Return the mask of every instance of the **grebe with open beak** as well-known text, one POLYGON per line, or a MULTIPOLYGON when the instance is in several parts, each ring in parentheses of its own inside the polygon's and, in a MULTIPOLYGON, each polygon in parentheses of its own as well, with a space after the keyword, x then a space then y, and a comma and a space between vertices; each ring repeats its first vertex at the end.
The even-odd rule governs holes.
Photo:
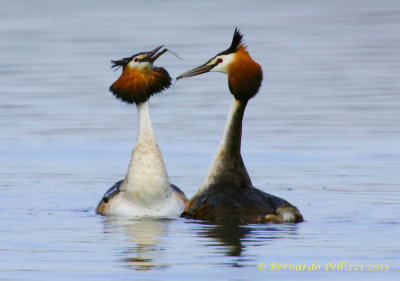
POLYGON ((177 187, 169 182, 167 171, 158 145, 155 138, 150 117, 149 100, 151 96, 168 88, 171 84, 171 79, 167 71, 163 68, 153 66, 154 61, 168 50, 166 49, 156 53, 164 46, 160 46, 149 52, 142 52, 120 60, 112 61, 112 68, 122 67, 122 75, 111 85, 110 90, 118 99, 129 104, 136 104, 139 117, 139 127, 137 141, 132 153, 125 179, 114 184, 104 195, 97 206, 96 213, 103 215, 139 217, 149 216, 154 217, 175 217, 181 214, 187 200, 183 192, 177 187))

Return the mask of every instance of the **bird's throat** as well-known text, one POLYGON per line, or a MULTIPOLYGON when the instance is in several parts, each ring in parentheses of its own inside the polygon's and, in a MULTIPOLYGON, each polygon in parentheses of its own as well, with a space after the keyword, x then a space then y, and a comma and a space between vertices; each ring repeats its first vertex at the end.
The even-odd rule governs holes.
POLYGON ((219 148, 218 152, 225 152, 224 154, 228 156, 232 156, 236 154, 240 154, 241 144, 242 126, 242 122, 244 114, 245 109, 247 102, 240 101, 233 97, 232 103, 229 114, 227 118, 226 126, 224 132, 219 148))
POLYGON ((251 181, 245 166, 240 152, 241 147, 242 122, 247 102, 240 101, 234 98, 232 104, 222 139, 216 154, 212 163, 205 181, 203 185, 204 188, 215 185, 219 186, 223 185, 235 187, 247 187, 252 185, 251 181))
POLYGON ((149 102, 143 102, 145 103, 141 103, 137 104, 138 115, 139 119, 139 127, 137 140, 137 144, 144 143, 150 144, 151 143, 155 143, 156 145, 156 141, 152 126, 152 124, 150 114, 150 109, 149 102))

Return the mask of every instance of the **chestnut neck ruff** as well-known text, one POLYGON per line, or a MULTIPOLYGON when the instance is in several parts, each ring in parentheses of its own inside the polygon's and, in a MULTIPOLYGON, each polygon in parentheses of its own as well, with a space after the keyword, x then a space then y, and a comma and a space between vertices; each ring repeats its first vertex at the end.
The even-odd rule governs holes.
POLYGON ((171 77, 165 69, 161 67, 153 67, 149 73, 142 73, 136 70, 131 70, 124 68, 123 72, 119 78, 112 84, 109 90, 120 100, 129 104, 139 104, 147 101, 151 96, 164 90, 170 87, 171 83, 171 77))

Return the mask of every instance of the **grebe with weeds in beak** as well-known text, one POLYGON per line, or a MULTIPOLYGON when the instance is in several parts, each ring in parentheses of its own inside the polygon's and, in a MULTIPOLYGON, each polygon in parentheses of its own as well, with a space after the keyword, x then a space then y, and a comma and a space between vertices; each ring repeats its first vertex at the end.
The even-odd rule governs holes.
POLYGON ((152 66, 155 60, 169 50, 165 49, 157 53, 163 46, 160 46, 149 52, 142 52, 120 60, 112 61, 112 68, 122 67, 122 75, 111 85, 110 90, 118 99, 129 104, 136 104, 139 117, 139 127, 137 141, 132 153, 125 179, 114 184, 104 195, 97 206, 96 213, 103 215, 138 217, 176 217, 181 214, 187 201, 186 197, 180 189, 169 182, 167 171, 158 145, 155 138, 150 117, 149 97, 170 87, 172 78, 164 68, 152 66))
POLYGON ((211 71, 222 72, 228 75, 228 83, 231 94, 234 96, 230 112, 228 117, 224 134, 216 154, 203 184, 197 192, 187 203, 182 216, 188 218, 224 222, 251 223, 282 222, 302 222, 303 218, 297 208, 285 200, 254 188, 242 159, 241 151, 242 121, 246 105, 251 98, 255 96, 259 89, 263 78, 261 66, 251 58, 243 43, 243 36, 236 27, 231 45, 228 49, 218 54, 204 64, 180 75, 176 79, 194 76, 211 71))

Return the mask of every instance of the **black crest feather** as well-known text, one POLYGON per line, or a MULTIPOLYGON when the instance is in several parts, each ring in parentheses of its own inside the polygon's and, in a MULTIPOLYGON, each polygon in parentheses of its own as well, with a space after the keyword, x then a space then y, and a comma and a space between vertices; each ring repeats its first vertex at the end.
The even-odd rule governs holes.
POLYGON ((132 55, 133 56, 123 58, 119 60, 111 60, 111 68, 115 68, 115 70, 119 69, 121 67, 125 67, 132 59, 140 54, 141 53, 139 53, 132 55))
POLYGON ((126 57, 128 58, 123 58, 120 60, 111 60, 111 64, 112 64, 111 68, 115 68, 116 71, 118 68, 123 67, 130 62, 133 57, 126 57))
POLYGON ((217 55, 225 55, 230 54, 235 52, 242 46, 244 46, 243 40, 243 36, 240 32, 238 28, 236 26, 234 33, 231 45, 229 48, 222 52, 217 55))

